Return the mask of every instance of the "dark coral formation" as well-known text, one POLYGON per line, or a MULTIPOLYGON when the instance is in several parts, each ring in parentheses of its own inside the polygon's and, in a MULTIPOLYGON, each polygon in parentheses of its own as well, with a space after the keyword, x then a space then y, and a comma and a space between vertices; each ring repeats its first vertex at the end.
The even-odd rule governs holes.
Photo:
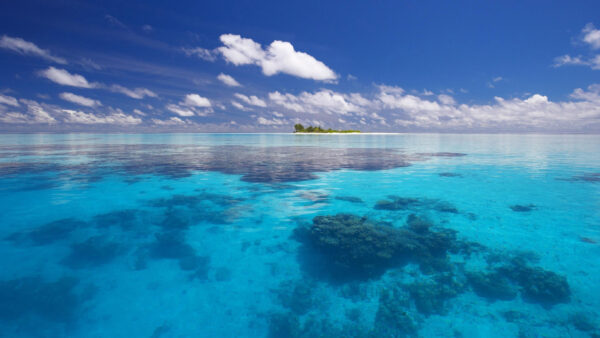
POLYGON ((12 234, 5 239, 16 242, 30 241, 33 245, 46 245, 51 244, 57 241, 66 239, 74 231, 87 225, 85 222, 72 218, 63 219, 51 222, 29 231, 23 232, 19 232, 12 234))
POLYGON ((388 195, 387 199, 378 201, 374 207, 377 210, 385 210, 394 211, 403 210, 403 211, 421 208, 430 209, 445 213, 458 213, 458 209, 448 202, 432 199, 396 196, 394 195, 388 195))
POLYGON ((375 319, 374 332, 378 337, 395 337, 416 336, 417 330, 417 323, 408 310, 409 306, 409 300, 399 288, 382 289, 379 299, 379 304, 375 319))
POLYGON ((463 282, 459 281, 453 274, 439 274, 429 281, 421 281, 408 285, 407 287, 418 311, 424 315, 428 316, 434 314, 444 314, 447 310, 447 302, 448 300, 457 296, 465 290, 465 286, 463 282))
POLYGON ((517 295, 517 290, 509 281, 507 277, 500 273, 496 272, 491 273, 477 272, 467 273, 468 280, 471 286, 477 295, 492 301, 499 300, 513 300, 517 295))
POLYGON ((82 303, 87 299, 86 295, 76 292, 76 287, 79 281, 78 279, 70 277, 66 277, 50 282, 46 281, 38 276, 32 276, 12 280, 0 281, 0 320, 12 321, 35 315, 50 321, 62 323, 67 323, 75 319, 80 310, 82 303))
POLYGON ((149 254, 152 259, 170 259, 177 260, 181 269, 185 271, 193 271, 193 277, 203 280, 207 279, 207 277, 210 261, 210 257, 206 256, 199 256, 194 248, 185 242, 185 234, 180 231, 167 231, 155 234, 155 241, 149 247, 149 254))
POLYGON ((313 219, 313 224, 307 229, 300 229, 299 238, 325 258, 323 262, 332 274, 336 272, 349 276, 353 275, 367 277, 381 273, 390 267, 401 264, 407 261, 414 261, 426 266, 433 260, 444 257, 455 241, 455 232, 445 229, 435 232, 430 230, 430 224, 426 221, 410 215, 408 225, 399 229, 386 224, 378 224, 365 217, 360 217, 349 214, 339 214, 334 216, 318 216, 313 219))
POLYGON ((441 177, 463 177, 463 175, 459 173, 447 172, 444 172, 437 174, 441 177))
POLYGON ((511 264, 503 266, 499 270, 519 285, 524 299, 533 302, 547 306, 551 306, 560 303, 565 303, 569 302, 571 293, 569 285, 565 277, 557 274, 554 272, 545 270, 539 267, 531 267, 514 260, 511 264))
POLYGON ((112 261, 124 251, 120 244, 109 241, 105 238, 100 236, 93 236, 82 242, 72 244, 70 254, 61 262, 65 265, 71 268, 76 269, 95 267, 106 264, 112 261))
POLYGON ((511 205, 510 208, 512 211, 519 212, 529 212, 534 210, 538 207, 536 205, 532 204, 529 204, 525 205, 511 205))
POLYGON ((310 283, 306 283, 305 281, 285 281, 280 284, 279 288, 275 291, 282 306, 288 309, 296 315, 304 315, 311 309, 314 303, 313 290, 314 286, 310 283))
POLYGON ((568 180, 573 181, 580 181, 585 182, 596 183, 600 182, 600 173, 585 173, 585 174, 574 176, 570 179, 568 180))
POLYGON ((125 210, 120 210, 112 212, 96 215, 93 219, 97 226, 102 228, 113 227, 113 226, 118 227, 124 230, 129 230, 135 227, 138 221, 138 217, 139 211, 132 209, 127 209, 125 210))
POLYGON ((361 198, 353 196, 336 196, 335 199, 352 203, 363 203, 363 201, 361 198))

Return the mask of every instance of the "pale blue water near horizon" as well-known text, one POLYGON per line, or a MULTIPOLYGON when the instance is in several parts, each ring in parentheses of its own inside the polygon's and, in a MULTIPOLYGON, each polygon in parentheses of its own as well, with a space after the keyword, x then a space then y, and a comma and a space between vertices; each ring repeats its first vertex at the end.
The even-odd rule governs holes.
POLYGON ((7 337, 515 337, 598 337, 600 333, 600 135, 487 135, 415 134, 347 135, 236 134, 0 134, 0 332, 7 337))

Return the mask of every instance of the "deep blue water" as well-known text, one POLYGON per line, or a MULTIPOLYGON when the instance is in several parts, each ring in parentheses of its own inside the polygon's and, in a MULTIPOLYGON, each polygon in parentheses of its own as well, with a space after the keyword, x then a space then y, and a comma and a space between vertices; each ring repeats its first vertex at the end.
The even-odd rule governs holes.
POLYGON ((33 135, 0 135, 0 332, 7 337, 397 337, 409 336, 488 337, 584 337, 600 335, 600 135, 346 135, 200 134, 112 135, 95 134, 33 135))

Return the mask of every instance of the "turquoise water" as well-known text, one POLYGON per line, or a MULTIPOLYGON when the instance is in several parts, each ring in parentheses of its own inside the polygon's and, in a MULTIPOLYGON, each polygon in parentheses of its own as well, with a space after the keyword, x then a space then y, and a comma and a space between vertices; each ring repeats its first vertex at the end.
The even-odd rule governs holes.
POLYGON ((154 135, 41 134, 37 135, 0 135, 0 332, 7 337, 391 337, 415 336, 486 337, 589 337, 600 333, 600 135, 411 135, 158 134, 154 135))

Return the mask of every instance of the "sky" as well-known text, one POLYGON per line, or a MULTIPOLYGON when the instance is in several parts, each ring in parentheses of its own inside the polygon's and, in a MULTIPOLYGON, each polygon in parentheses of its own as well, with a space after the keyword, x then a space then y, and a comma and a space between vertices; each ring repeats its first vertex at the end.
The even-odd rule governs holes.
POLYGON ((600 133, 600 1, 174 1, 0 1, 0 132, 292 132, 294 123, 332 128, 379 132, 419 132, 600 133))

